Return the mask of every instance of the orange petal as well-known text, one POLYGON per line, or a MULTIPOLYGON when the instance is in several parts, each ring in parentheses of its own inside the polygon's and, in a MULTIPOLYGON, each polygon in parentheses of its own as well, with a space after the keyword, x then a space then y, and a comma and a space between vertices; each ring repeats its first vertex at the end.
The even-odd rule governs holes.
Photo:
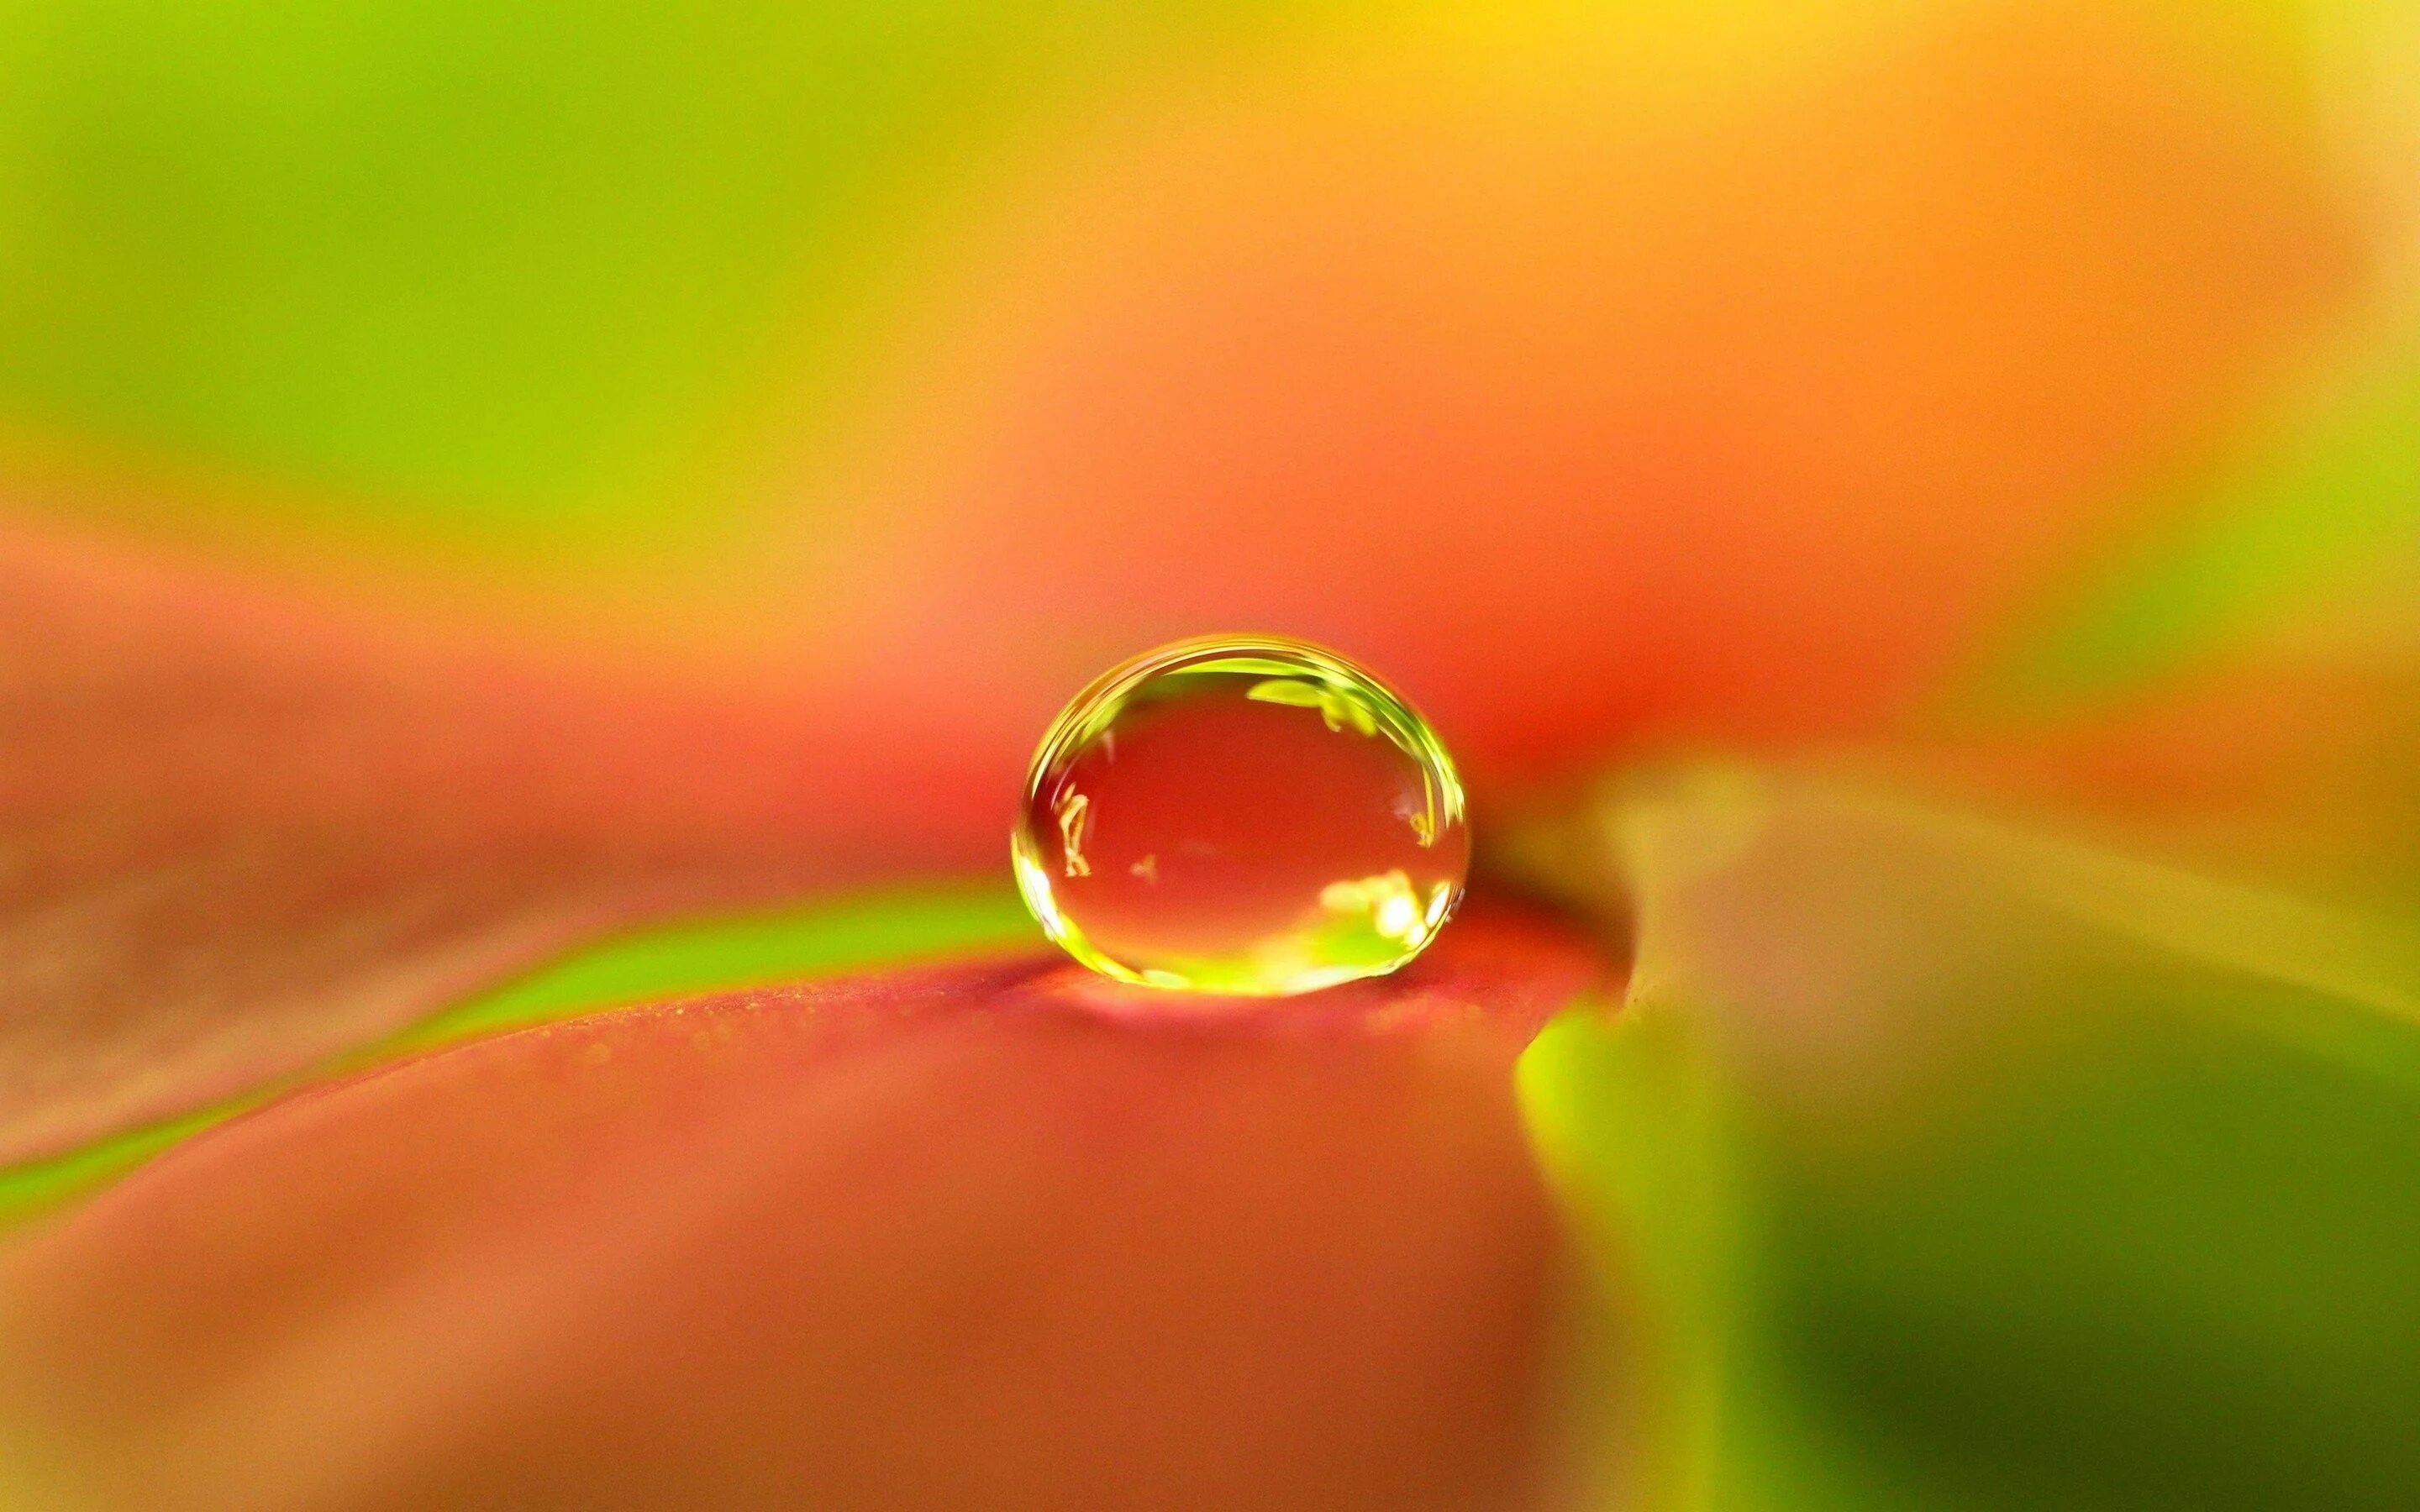
POLYGON ((1535 1480, 1554 1229, 1512 1112, 1508 1067, 1531 1031, 1589 981, 1590 956, 1536 924, 1475 917, 1398 978, 1236 1011, 1101 983, 1066 964, 1024 959, 873 977, 616 1013, 468 1045, 282 1103, 188 1145, 0 1261, 0 1415, 26 1493, 100 1505, 1388 1506, 1502 1504, 1535 1480))
POLYGON ((849 538, 881 674, 907 666, 955 734, 928 756, 1010 771, 1036 717, 1108 659, 1179 633, 1257 626, 1337 641, 1403 684, 1481 779, 1527 776, 1665 739, 1761 740, 1864 733, 1925 694, 2001 618, 2107 530, 2139 472, 2202 424, 2291 331, 2350 285, 2349 237, 2285 132, 2151 33, 2062 8, 2002 8, 1892 29, 1771 90, 1678 118, 1643 118, 1579 67, 1509 80, 1343 69, 1223 108, 1179 101, 1103 147, 1027 235, 1027 280, 951 329, 982 354, 961 392, 918 388, 900 493, 849 538))

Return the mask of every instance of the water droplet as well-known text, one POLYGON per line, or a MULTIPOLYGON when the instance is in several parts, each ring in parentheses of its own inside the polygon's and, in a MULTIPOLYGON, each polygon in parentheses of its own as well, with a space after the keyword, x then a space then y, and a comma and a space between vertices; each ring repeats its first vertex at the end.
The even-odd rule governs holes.
POLYGON ((1119 980, 1214 993, 1264 995, 1302 992, 1398 969, 1427 946, 1458 903, 1469 858, 1462 787, 1451 760, 1423 717, 1367 671, 1336 653, 1284 638, 1233 636, 1183 641, 1140 656, 1105 673, 1059 714, 1035 753, 1012 847, 1024 900, 1052 938, 1082 963, 1119 980))

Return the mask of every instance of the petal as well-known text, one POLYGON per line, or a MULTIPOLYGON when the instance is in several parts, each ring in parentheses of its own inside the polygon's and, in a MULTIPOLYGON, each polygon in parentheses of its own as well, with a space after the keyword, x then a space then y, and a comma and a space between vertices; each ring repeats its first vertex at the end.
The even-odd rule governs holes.
POLYGON ((2278 125, 2193 65, 2172 38, 2036 7, 1880 26, 1798 56, 1773 81, 1655 116, 1591 71, 1601 39, 1569 40, 1580 64, 1497 76, 1466 57, 1362 60, 1243 101, 1183 96, 1098 147, 1013 238, 1022 260, 948 329, 970 380, 916 386, 894 490, 851 538, 870 548, 853 589, 884 667, 910 665, 962 738, 929 754, 1006 768, 1037 711, 1123 650, 1218 625, 1264 626, 1338 641, 1401 679, 1482 779, 1529 776, 1671 739, 1762 740, 1866 733, 1921 700, 2040 584, 2132 517, 2176 506, 2130 487, 2350 281, 2344 227, 2278 125))
POLYGON ((604 691, 559 672, 438 641, 388 634, 307 606, 20 532, 0 534, 0 707, 8 756, 0 783, 0 1165, 232 1094, 392 1029, 576 940, 636 918, 787 895, 807 885, 912 867, 920 853, 829 805, 812 779, 830 742, 797 717, 632 685, 604 691))
POLYGON ((2409 545, 2420 529, 2420 354, 2410 332, 2392 325, 2337 344, 2284 383, 2199 474, 2172 486, 2188 504, 2172 526, 2091 574, 1978 678, 1966 701, 2001 716, 2090 708, 2236 660, 2280 638, 2309 639, 2313 629, 2407 630, 2408 611, 2387 624, 2326 625, 2346 619, 2344 599, 2409 582, 2409 545), (2392 573, 2391 586, 2368 582, 2392 573))
MULTIPOLYGON (((113 128, 257 191, 211 201, 253 250, 232 304, 127 322, 109 371, 173 374, 200 430, 280 478, 335 451, 342 487, 280 512, 315 520, 318 547, 369 556, 426 486, 490 554, 543 558, 551 634, 741 664, 833 730, 816 780, 891 836, 990 861, 1002 794, 1051 709, 1106 664, 1155 641, 1227 625, 1334 640, 1404 686, 1483 779, 1528 777, 1670 737, 1768 738, 1866 730, 1918 699, 2037 584, 2134 511, 2122 484, 2181 443, 2312 316, 2350 299, 2354 233, 2297 128, 2181 30, 2074 8, 1753 5, 1672 19, 1654 7, 1518 16, 1466 6, 1387 34, 1280 23, 1235 51, 1157 17, 1091 29, 1053 17, 918 26, 897 38, 898 92, 794 102, 760 70, 890 51, 851 8, 771 23, 631 22, 686 39, 667 77, 637 66, 663 50, 608 27, 596 67, 633 68, 642 120, 703 89, 713 171, 571 162, 554 117, 528 143, 520 114, 469 123, 474 147, 397 189, 433 223, 395 235, 390 205, 323 186, 377 180, 392 133, 349 113, 434 110, 418 69, 365 103, 263 45, 209 51, 227 79, 201 121, 181 94, 113 128), (632 436, 773 429, 727 322, 794 344, 797 391, 780 459, 608 461, 632 436), (286 159, 282 109, 333 111, 339 173, 286 159), (566 302, 607 288, 613 318, 565 352, 566 302), (899 215, 865 210, 863 163, 897 161, 899 215), (234 323, 226 344, 170 341, 180 314, 234 323), (1003 113, 989 81, 1013 58, 1034 67, 1003 113), (430 280, 427 236, 477 278, 430 280), (752 256, 736 229, 778 224, 752 256), (816 318, 768 291, 786 276, 816 318)), ((190 487, 95 505, 240 538, 261 501, 190 487)), ((483 18, 388 17, 426 55, 494 66, 483 18)), ((581 76, 586 47, 551 47, 497 39, 594 111, 622 75, 581 76)), ((169 234, 110 200, 118 242, 169 234)))
POLYGON ((619 1012, 477 1042, 287 1101, 193 1142, 0 1260, 0 1384, 11 1469, 38 1495, 94 1505, 1498 1505, 1536 1475, 1553 1230, 1512 1112, 1507 1070, 1532 1028, 1589 983, 1593 958, 1549 930, 1481 913, 1401 976, 1289 1005, 1169 1016, 1171 1001, 1024 957, 619 1012))
POLYGON ((2270 393, 2257 417, 2205 465, 2160 488, 2182 502, 2170 522, 2078 575, 1938 709, 1924 738, 1905 743, 1903 766, 2009 809, 2018 804, 2068 828, 2085 827, 2135 854, 2241 880, 2401 908, 2411 895, 2420 786, 2420 744, 2414 740, 2420 614, 2410 590, 2420 536, 2420 357, 2408 332, 2391 328, 2337 342, 2270 393))

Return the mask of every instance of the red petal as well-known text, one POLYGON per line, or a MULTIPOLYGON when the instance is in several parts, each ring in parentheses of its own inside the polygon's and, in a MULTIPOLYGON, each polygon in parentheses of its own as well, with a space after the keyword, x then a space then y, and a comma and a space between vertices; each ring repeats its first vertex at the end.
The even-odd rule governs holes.
POLYGON ((25 1457, 61 1477, 49 1490, 114 1505, 1401 1506, 1498 1504, 1534 1475, 1553 1229, 1513 1114, 1507 1071, 1529 1031, 1588 981, 1590 958, 1538 926, 1475 918, 1399 978, 1235 1012, 1098 983, 1070 966, 1022 961, 902 973, 617 1013, 473 1044, 288 1101, 189 1145, 12 1255, 0 1271, 0 1389, 25 1457))
POLYGON ((397 1026, 570 942, 631 918, 776 893, 918 860, 912 842, 859 829, 809 779, 830 742, 798 722, 631 687, 606 693, 499 658, 372 633, 339 617, 15 534, 0 543, 0 1165, 240 1091, 397 1026))

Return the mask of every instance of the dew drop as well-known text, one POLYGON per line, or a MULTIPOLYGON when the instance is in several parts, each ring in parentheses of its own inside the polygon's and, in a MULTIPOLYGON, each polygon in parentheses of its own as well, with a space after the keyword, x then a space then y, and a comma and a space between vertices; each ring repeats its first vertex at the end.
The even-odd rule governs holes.
POLYGON ((1050 936, 1078 961, 1116 980, 1174 989, 1260 996, 1298 993, 1397 970, 1427 947, 1459 902, 1469 858, 1463 790, 1451 760, 1424 718, 1365 670, 1332 651, 1282 638, 1234 636, 1179 641, 1123 663, 1099 678, 1059 714, 1035 752, 1011 848, 1021 894, 1050 936))

